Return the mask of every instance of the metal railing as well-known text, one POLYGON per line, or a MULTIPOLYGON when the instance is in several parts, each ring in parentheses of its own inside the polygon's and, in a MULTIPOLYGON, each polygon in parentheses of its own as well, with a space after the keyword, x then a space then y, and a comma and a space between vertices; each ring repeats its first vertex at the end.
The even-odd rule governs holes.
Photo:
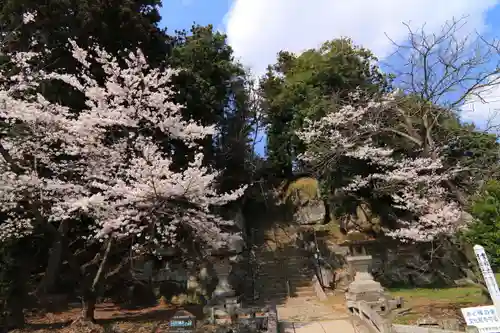
POLYGON ((314 270, 320 284, 323 289, 330 287, 328 286, 327 286, 324 280, 323 272, 322 271, 322 267, 329 266, 331 266, 325 261, 324 257, 321 252, 318 242, 316 232, 317 231, 313 229, 314 248, 313 257, 313 262, 314 270))
POLYGON ((258 263, 255 251, 256 246, 255 243, 255 229, 251 227, 250 234, 248 247, 249 249, 249 254, 248 269, 250 274, 251 282, 251 293, 250 297, 253 302, 258 298, 256 283, 258 272, 258 263))
MULTIPOLYGON (((281 270, 284 274, 285 285, 287 294, 287 298, 291 296, 290 283, 288 275, 288 269, 285 265, 283 260, 278 260, 278 262, 281 266, 281 270)), ((273 230, 274 242, 276 246, 276 251, 283 251, 282 244, 277 239, 276 228, 274 225, 273 230)), ((276 255, 275 258, 276 260, 276 255)))
POLYGON ((316 230, 313 229, 314 242, 315 252, 313 255, 315 260, 314 266, 316 275, 321 285, 324 289, 325 285, 323 279, 323 275, 321 270, 322 260, 322 256, 320 250, 319 245, 317 241, 316 230))

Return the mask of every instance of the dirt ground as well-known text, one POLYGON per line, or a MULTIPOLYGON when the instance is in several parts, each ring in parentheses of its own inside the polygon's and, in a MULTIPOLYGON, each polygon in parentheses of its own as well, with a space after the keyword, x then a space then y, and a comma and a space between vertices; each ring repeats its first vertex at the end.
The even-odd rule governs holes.
POLYGON ((446 321, 454 321, 463 328, 466 326, 460 309, 462 308, 485 305, 484 302, 457 301, 429 299, 417 298, 409 299, 405 302, 405 306, 394 314, 393 322, 397 324, 415 325, 420 321, 427 319, 431 321, 439 322, 446 321))
MULTIPOLYGON (((180 307, 172 305, 162 305, 134 310, 120 308, 112 303, 102 303, 97 306, 96 313, 96 319, 99 326, 94 329, 80 329, 70 324, 79 317, 81 309, 77 306, 62 312, 39 314, 31 314, 27 315, 28 325, 25 329, 12 331, 11 333, 102 333, 106 332, 115 333, 158 333, 167 332, 169 320, 180 307)), ((464 323, 460 310, 462 308, 489 304, 478 287, 462 287, 460 288, 430 289, 412 288, 408 289, 390 290, 393 296, 402 296, 404 300, 403 309, 397 310, 392 319, 394 323, 413 325, 424 318, 431 318, 436 321, 445 320, 454 320, 460 324, 464 323)), ((327 301, 321 303, 321 308, 327 309, 332 316, 341 317, 346 313, 344 295, 330 296, 327 301)), ((203 316, 202 305, 193 305, 183 308, 195 315, 199 321, 197 327, 201 328, 203 316)), ((304 304, 295 304, 297 308, 303 312, 304 304)), ((210 327, 203 326, 201 330, 206 331, 211 331, 210 327)), ((320 315, 317 309, 311 306, 311 310, 320 315)))
MULTIPOLYGON (((181 308, 170 305, 162 305, 134 310, 125 310, 111 303, 104 303, 98 305, 96 309, 96 327, 83 327, 77 323, 72 324, 79 316, 81 309, 76 307, 63 312, 55 313, 47 313, 43 315, 35 314, 31 314, 27 316, 28 326, 24 329, 11 331, 11 333, 83 333, 99 333, 103 332, 124 333, 160 333, 168 331, 168 322, 175 312, 181 308)), ((195 315, 199 321, 203 318, 202 310, 202 306, 187 306, 182 308, 188 311, 195 315)))

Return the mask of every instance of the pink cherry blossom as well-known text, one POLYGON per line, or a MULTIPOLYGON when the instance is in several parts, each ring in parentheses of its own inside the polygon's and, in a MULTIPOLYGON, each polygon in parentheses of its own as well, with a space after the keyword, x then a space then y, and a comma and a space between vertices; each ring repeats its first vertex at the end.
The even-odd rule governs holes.
POLYGON ((386 123, 382 120, 389 119, 395 115, 397 94, 389 94, 376 101, 362 101, 359 93, 352 97, 353 103, 346 105, 316 121, 308 121, 306 128, 296 134, 307 146, 306 152, 298 158, 314 166, 320 165, 324 168, 335 168, 341 163, 346 163, 350 160, 362 160, 375 171, 371 173, 363 172, 351 178, 341 190, 347 194, 355 196, 360 189, 368 189, 375 195, 391 196, 393 208, 407 212, 411 219, 400 219, 398 230, 385 230, 386 234, 416 241, 429 241, 441 234, 452 234, 461 227, 459 222, 463 212, 459 204, 449 199, 447 192, 443 186, 443 182, 452 178, 459 168, 445 169, 441 158, 437 152, 431 157, 411 157, 396 152, 391 148, 378 143, 377 138, 384 134, 386 123))
POLYGON ((232 223, 211 213, 211 207, 223 205, 243 195, 244 187, 229 193, 217 193, 215 183, 218 173, 203 165, 204 154, 198 153, 185 169, 176 172, 172 167, 172 155, 176 151, 165 151, 150 134, 156 132, 181 141, 194 151, 200 151, 197 141, 215 133, 215 126, 203 126, 192 120, 185 120, 181 114, 182 106, 172 102, 175 93, 170 86, 170 79, 179 72, 175 70, 150 68, 141 50, 130 53, 119 60, 97 46, 89 50, 82 49, 72 40, 69 44, 73 55, 80 65, 79 74, 47 73, 35 67, 37 54, 30 52, 18 53, 10 55, 20 72, 12 78, 0 73, 0 119, 6 124, 0 128, 0 210, 9 217, 0 227, 0 241, 29 234, 41 216, 46 223, 78 218, 81 213, 90 216, 96 221, 87 237, 90 241, 114 237, 134 237, 137 242, 147 240, 156 243, 175 243, 179 227, 190 230, 194 236, 217 248, 227 243, 231 236, 221 228, 232 223), (84 95, 86 108, 77 112, 63 105, 50 102, 41 95, 27 92, 46 80, 58 80, 84 95), (104 83, 98 83, 89 70, 91 64, 99 64, 106 76, 104 83))

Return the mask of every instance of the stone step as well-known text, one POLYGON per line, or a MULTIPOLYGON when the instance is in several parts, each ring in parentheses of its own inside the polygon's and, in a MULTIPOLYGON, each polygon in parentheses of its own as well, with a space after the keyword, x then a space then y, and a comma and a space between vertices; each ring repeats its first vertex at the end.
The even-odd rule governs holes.
POLYGON ((275 285, 282 285, 280 284, 286 285, 286 281, 287 282, 291 285, 296 285, 300 286, 307 285, 311 285, 312 283, 312 278, 310 277, 290 277, 286 279, 282 277, 277 278, 267 277, 263 277, 255 280, 256 284, 275 285))
POLYGON ((278 256, 284 254, 299 255, 303 255, 307 253, 306 250, 302 249, 298 247, 289 247, 289 245, 288 244, 286 249, 280 248, 275 246, 275 244, 268 244, 270 245, 263 246, 256 248, 254 248, 254 253, 258 254, 267 255, 273 255, 278 256))
POLYGON ((258 285, 260 286, 256 286, 256 290, 260 292, 262 292, 266 294, 285 293, 287 293, 287 290, 286 285, 275 286, 267 285, 258 285))
POLYGON ((278 256, 283 254, 302 255, 306 254, 305 250, 298 247, 290 247, 288 243, 287 248, 284 249, 279 247, 278 246, 277 248, 275 244, 269 244, 265 246, 261 246, 257 248, 254 248, 254 253, 258 254, 269 255, 273 255, 278 256))
POLYGON ((256 283, 255 285, 257 289, 265 289, 274 290, 272 289, 281 290, 286 290, 287 288, 287 284, 285 283, 256 283))
POLYGON ((261 264, 255 268, 258 271, 285 271, 283 270, 290 271, 313 271, 313 270, 310 265, 305 264, 295 263, 282 265, 277 263, 273 264, 261 264))
POLYGON ((256 258, 259 263, 270 262, 268 263, 277 262, 287 263, 294 262, 309 262, 312 260, 308 257, 291 255, 274 257, 275 256, 258 256, 257 254, 256 258))
POLYGON ((269 299, 284 298, 288 297, 288 291, 285 289, 276 290, 264 289, 257 289, 257 292, 261 300, 262 299, 269 299))
POLYGON ((305 271, 303 270, 311 271, 313 270, 311 266, 307 264, 299 263, 293 263, 281 264, 277 263, 271 264, 272 263, 268 263, 264 264, 260 264, 254 268, 258 271, 268 270, 269 271, 281 271, 285 270, 290 271, 305 271))
POLYGON ((316 294, 314 290, 315 289, 306 289, 298 290, 294 288, 290 287, 290 289, 289 289, 284 286, 277 288, 261 286, 262 287, 257 287, 256 290, 257 291, 262 295, 269 295, 284 294, 288 294, 289 291, 291 293, 289 294, 304 293, 311 293, 316 294))
POLYGON ((257 278, 281 279, 287 278, 288 279, 311 279, 315 274, 314 272, 310 272, 292 273, 287 274, 283 272, 260 272, 256 274, 257 278))
POLYGON ((258 256, 257 254, 256 259, 260 262, 267 262, 265 261, 272 262, 276 261, 283 262, 307 262, 311 261, 310 257, 300 255, 296 255, 270 256, 258 256))
POLYGON ((263 299, 281 299, 289 297, 294 298, 301 297, 316 298, 317 296, 316 292, 312 288, 304 289, 296 289, 290 288, 290 296, 288 296, 288 290, 283 290, 263 289, 259 289, 258 292, 262 300, 263 299))
POLYGON ((312 270, 312 266, 306 263, 290 263, 282 264, 275 262, 277 263, 272 263, 260 264, 255 267, 259 270, 281 270, 285 269, 292 270, 312 270))
POLYGON ((294 298, 304 297, 313 298, 317 297, 317 295, 315 291, 313 290, 309 290, 305 291, 291 291, 291 297, 294 298))
POLYGON ((283 277, 261 277, 254 280, 259 283, 270 284, 283 284, 287 281, 292 284, 295 285, 300 285, 311 284, 312 282, 312 277, 289 277, 286 279, 283 277))
POLYGON ((257 267, 273 269, 281 269, 285 267, 288 268, 297 267, 301 267, 307 268, 311 267, 310 263, 306 262, 299 261, 295 262, 291 261, 287 262, 273 261, 275 262, 259 262, 257 266, 257 267))
POLYGON ((308 253, 288 252, 283 252, 279 253, 273 252, 267 252, 263 253, 255 253, 255 257, 257 258, 264 259, 293 259, 291 258, 300 259, 309 259, 311 258, 309 254, 308 253))
POLYGON ((313 291, 314 293, 314 289, 312 285, 304 285, 302 286, 297 286, 293 288, 292 289, 297 292, 313 291))
POLYGON ((314 272, 314 270, 308 267, 298 267, 294 266, 296 267, 261 267, 256 270, 258 272, 282 272, 282 274, 286 273, 290 274, 299 273, 307 273, 314 272))
POLYGON ((247 303, 248 306, 258 306, 275 305, 285 303, 283 302, 287 299, 278 297, 278 298, 261 299, 253 300, 249 300, 247 303))
POLYGON ((260 284, 271 284, 276 285, 281 284, 286 285, 287 280, 290 285, 297 286, 312 285, 312 279, 310 278, 290 278, 286 280, 284 279, 260 279, 255 281, 259 283, 260 284))
POLYGON ((281 279, 261 279, 254 281, 259 285, 286 285, 288 281, 289 286, 290 285, 295 286, 312 286, 312 280, 310 279, 287 279, 289 280, 281 279))

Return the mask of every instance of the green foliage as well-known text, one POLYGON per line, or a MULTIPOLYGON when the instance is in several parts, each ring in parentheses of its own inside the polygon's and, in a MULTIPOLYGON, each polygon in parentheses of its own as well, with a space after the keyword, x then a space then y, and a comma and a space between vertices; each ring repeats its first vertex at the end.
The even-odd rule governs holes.
MULTIPOLYGON (((245 163, 250 152, 248 119, 252 118, 248 98, 248 78, 242 66, 233 59, 232 49, 228 45, 225 35, 214 31, 211 25, 204 27, 195 24, 189 31, 183 30, 169 34, 158 26, 161 19, 158 9, 161 4, 160 0, 85 0, 81 1, 65 0, 50 0, 43 2, 31 0, 5 0, 0 11, 0 30, 5 31, 20 30, 4 46, 9 51, 28 49, 32 38, 36 39, 39 47, 44 47, 52 52, 39 63, 41 67, 72 73, 77 70, 77 65, 67 48, 68 37, 74 40, 84 48, 96 43, 115 56, 120 51, 139 48, 144 52, 153 67, 168 65, 183 70, 172 82, 178 93, 175 97, 175 101, 185 105, 184 115, 205 125, 216 124, 221 133, 219 137, 205 139, 204 150, 207 164, 222 169, 228 169, 225 174, 233 179, 222 187, 233 188, 248 180, 245 163), (35 21, 22 26, 22 14, 28 11, 37 12, 35 21), (228 154, 236 158, 227 158, 228 154)), ((44 96, 51 100, 73 107, 76 111, 84 107, 82 96, 56 81, 42 87, 44 96)), ((182 169, 193 152, 181 150, 175 158, 175 166, 182 169)), ((159 135, 157 139, 163 141, 166 152, 171 151, 170 146, 180 144, 159 135)))
POLYGON ((486 185, 483 192, 475 198, 472 207, 472 213, 474 220, 465 234, 466 238, 473 244, 478 244, 483 246, 489 257, 491 266, 497 269, 500 268, 500 182, 496 180, 491 180, 486 185))
POLYGON ((357 86, 374 93, 388 88, 387 79, 373 63, 376 59, 369 50, 354 45, 350 39, 336 39, 325 43, 318 49, 311 49, 297 56, 287 52, 280 52, 276 64, 269 67, 266 75, 261 82, 261 93, 265 101, 263 107, 266 122, 268 126, 267 137, 267 150, 268 158, 274 166, 276 174, 283 177, 290 177, 297 156, 305 149, 293 133, 303 127, 305 118, 313 120, 320 118, 332 109, 334 104, 345 99, 357 86))
MULTIPOLYGON (((224 190, 230 190, 250 181, 252 120, 255 116, 249 88, 252 84, 243 66, 234 60, 232 50, 228 45, 225 35, 215 31, 212 26, 195 25, 188 31, 177 31, 169 34, 158 26, 161 18, 158 10, 161 0, 81 0, 49 0, 45 1, 25 0, 4 0, 0 9, 0 30, 9 31, 20 27, 20 33, 13 36, 1 51, 20 51, 27 50, 33 38, 37 40, 39 46, 52 50, 50 54, 40 61, 40 66, 50 70, 73 73, 79 69, 66 47, 68 38, 74 39, 81 46, 85 48, 94 43, 101 46, 113 55, 117 55, 119 51, 140 48, 144 53, 153 67, 169 66, 183 70, 172 82, 176 91, 175 101, 184 105, 184 116, 206 125, 215 124, 219 135, 202 142, 207 165, 221 170, 220 187, 224 190), (37 12, 36 20, 28 25, 21 25, 22 14, 28 11, 37 12)), ((84 221, 72 225, 64 238, 65 253, 75 253, 71 260, 64 255, 57 276, 67 284, 58 283, 55 292, 67 292, 62 289, 70 284, 71 292, 78 292, 85 283, 84 278, 97 270, 96 261, 91 265, 85 265, 92 261, 99 248, 89 246, 81 238, 87 233, 84 221), (86 267, 80 273, 78 266, 86 267)), ((7 246, 2 244, 0 270, 0 300, 8 300, 13 290, 19 290, 21 285, 12 285, 11 281, 19 281, 20 272, 17 263, 22 263, 25 255, 29 254, 28 247, 7 246)), ((48 99, 68 106, 77 112, 83 107, 83 98, 65 86, 52 83, 42 86, 42 92, 48 99)), ((37 274, 46 270, 50 251, 54 239, 45 234, 36 248, 41 252, 37 256, 38 261, 32 267, 37 274)), ((187 159, 192 152, 186 149, 174 157, 174 168, 185 168, 187 159)), ((181 143, 161 135, 156 138, 163 143, 166 153, 171 151, 170 147, 181 143)), ((117 246, 116 252, 123 257, 128 248, 117 246)), ((8 306, 4 301, 0 306, 8 306)), ((116 282, 105 281, 114 285, 116 282)))
POLYGON ((49 0, 45 1, 29 0, 6 0, 1 3, 0 20, 3 31, 11 31, 20 27, 20 33, 9 41, 8 48, 12 50, 25 50, 33 37, 38 40, 40 47, 44 47, 55 52, 51 60, 56 61, 53 65, 59 67, 63 64, 73 63, 65 50, 68 38, 76 39, 79 45, 86 47, 91 43, 96 42, 106 47, 110 53, 127 48, 136 48, 140 43, 148 56, 156 53, 156 59, 163 59, 168 46, 165 42, 165 35, 157 25, 161 19, 157 7, 161 5, 161 0, 84 0, 80 1, 68 0, 49 0), (35 21, 27 25, 22 25, 22 13, 34 10, 37 14, 35 21))
MULTIPOLYGON (((205 125, 216 124, 220 134, 215 138, 209 138, 205 141, 204 150, 207 163, 218 168, 225 170, 221 178, 223 190, 233 189, 249 181, 248 176, 247 160, 251 154, 251 120, 254 116, 249 91, 250 82, 247 74, 241 65, 233 59, 233 51, 227 43, 226 35, 214 31, 211 25, 205 27, 194 24, 190 31, 180 31, 173 37, 172 48, 172 54, 167 61, 171 66, 183 69, 179 76, 173 79, 173 83, 179 92, 175 101, 186 106, 184 111, 185 117, 195 119, 205 125)), ((177 156, 176 163, 181 166, 185 164, 187 152, 182 152, 177 156)))
POLYGON ((472 195, 477 191, 479 184, 478 180, 494 178, 498 176, 498 154, 500 146, 497 140, 497 136, 477 129, 474 125, 466 124, 461 124, 456 120, 446 122, 442 128, 446 131, 447 137, 446 141, 443 140, 446 148, 445 154, 445 162, 449 165, 456 165, 458 162, 464 170, 455 181, 467 192, 468 195, 472 195))

